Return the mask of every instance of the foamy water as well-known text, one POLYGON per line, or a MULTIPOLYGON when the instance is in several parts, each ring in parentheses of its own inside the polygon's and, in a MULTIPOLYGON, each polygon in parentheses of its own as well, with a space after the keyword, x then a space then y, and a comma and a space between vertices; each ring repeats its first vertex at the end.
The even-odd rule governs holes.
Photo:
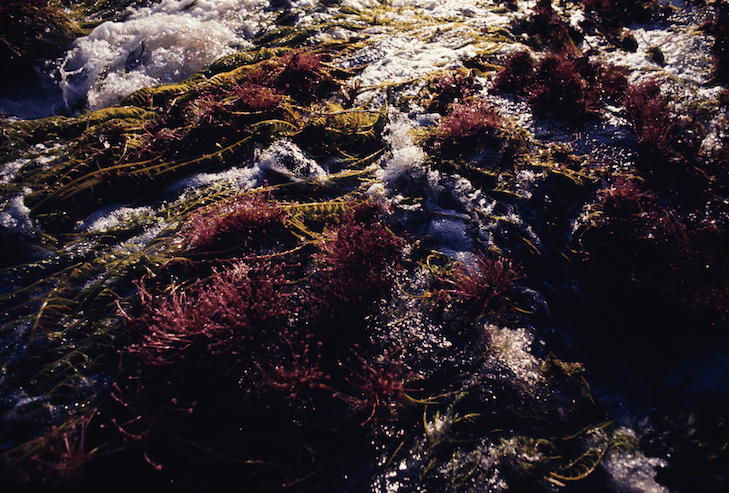
POLYGON ((61 78, 60 84, 66 104, 71 108, 83 105, 92 110, 112 105, 126 95, 141 87, 180 81, 209 65, 215 59, 250 45, 249 39, 258 31, 263 9, 269 2, 257 0, 164 0, 158 4, 133 11, 129 19, 123 22, 105 22, 94 29, 88 36, 78 39, 59 67, 61 78))

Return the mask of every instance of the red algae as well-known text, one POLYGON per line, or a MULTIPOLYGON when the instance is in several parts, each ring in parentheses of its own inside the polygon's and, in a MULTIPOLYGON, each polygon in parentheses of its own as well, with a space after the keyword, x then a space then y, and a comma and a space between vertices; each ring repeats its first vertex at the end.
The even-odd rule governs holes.
POLYGON ((527 95, 527 90, 534 82, 536 62, 529 52, 525 51, 518 51, 507 58, 504 68, 498 73, 493 83, 495 91, 520 95, 527 95))
POLYGON ((354 396, 339 395, 357 412, 364 412, 367 417, 361 424, 361 427, 369 423, 376 423, 392 419, 396 413, 399 405, 405 401, 406 393, 412 390, 406 388, 407 383, 413 379, 413 372, 408 370, 404 364, 404 351, 400 349, 384 352, 381 362, 369 362, 356 348, 353 349, 354 359, 348 358, 346 364, 340 361, 340 365, 348 371, 349 375, 346 379, 359 394, 354 396))
POLYGON ((266 336, 265 328, 277 322, 285 321, 289 313, 287 302, 291 295, 286 288, 288 283, 280 265, 265 263, 254 268, 240 262, 222 270, 214 270, 210 283, 202 283, 186 291, 174 290, 170 294, 153 296, 140 283, 139 287, 143 305, 143 314, 139 322, 142 326, 141 341, 131 346, 129 352, 137 357, 146 365, 171 365, 184 359, 195 358, 211 358, 221 361, 235 361, 252 341, 259 341, 266 336))
POLYGON ((330 226, 324 233, 323 238, 319 243, 319 251, 314 257, 317 268, 316 276, 312 280, 312 288, 321 294, 314 298, 315 310, 322 316, 330 316, 340 314, 346 309, 364 302, 369 302, 372 295, 387 289, 390 283, 383 271, 389 262, 396 259, 404 245, 403 240, 392 233, 381 220, 385 209, 377 201, 369 200, 355 205, 342 216, 339 224, 330 226))
POLYGON ((321 55, 308 51, 297 51, 287 54, 282 58, 281 62, 284 67, 276 79, 275 84, 286 93, 298 99, 307 100, 315 96, 323 89, 328 79, 322 70, 321 61, 321 55))
POLYGON ((520 267, 507 258, 479 253, 475 259, 474 265, 460 264, 456 267, 455 271, 446 277, 439 277, 440 282, 448 286, 437 291, 436 298, 450 300, 454 298, 462 300, 471 312, 482 313, 498 310, 508 303, 506 296, 515 281, 521 278, 520 267))
POLYGON ((453 104, 449 112, 439 123, 434 136, 435 141, 444 147, 458 146, 467 144, 476 139, 486 139, 490 137, 495 137, 497 131, 501 128, 502 120, 500 113, 491 103, 483 99, 473 99, 460 103, 453 104))
POLYGON ((86 416, 82 416, 78 422, 72 424, 70 428, 62 429, 53 427, 48 434, 40 439, 41 445, 34 455, 33 459, 34 467, 47 484, 79 484, 83 482, 84 473, 89 461, 95 455, 86 442, 86 432, 90 422, 93 418, 94 414, 86 416))
POLYGON ((192 249, 203 252, 208 251, 218 251, 249 246, 282 226, 286 218, 286 212, 282 208, 259 193, 239 195, 232 200, 222 204, 217 204, 199 211, 190 219, 188 228, 186 232, 187 241, 192 249))
POLYGON ((673 158, 695 160, 701 142, 701 138, 704 131, 699 121, 689 112, 681 118, 675 115, 669 99, 661 93, 660 83, 657 79, 651 78, 637 84, 631 85, 627 91, 625 104, 634 132, 638 139, 640 145, 649 152, 655 154, 664 159, 673 158))
POLYGON ((320 340, 312 350, 309 338, 303 338, 297 334, 282 333, 280 336, 281 342, 273 346, 267 352, 263 362, 255 361, 256 365, 262 374, 262 384, 275 391, 283 394, 285 399, 289 401, 291 406, 296 401, 307 399, 315 406, 311 394, 312 390, 323 390, 332 395, 335 391, 328 385, 331 378, 321 367, 321 355, 319 351, 322 345, 320 340))
POLYGON ((198 123, 204 125, 222 124, 237 116, 245 116, 244 112, 256 112, 269 113, 278 109, 282 102, 283 96, 278 89, 269 87, 256 82, 249 77, 241 82, 233 81, 228 85, 211 87, 200 91, 200 95, 190 105, 191 118, 198 123))
POLYGON ((628 87, 627 78, 624 71, 606 64, 590 61, 587 57, 553 52, 546 55, 537 62, 527 52, 519 52, 508 58, 504 69, 499 73, 494 82, 494 89, 499 92, 506 92, 526 96, 527 100, 536 112, 543 114, 550 113, 563 119, 579 121, 596 116, 605 105, 620 103, 628 87))
POLYGON ((729 306, 729 283, 725 277, 729 269, 729 263, 721 251, 728 237, 726 232, 709 214, 683 213, 665 204, 666 199, 653 191, 641 180, 618 177, 613 185, 601 192, 600 209, 602 213, 597 220, 596 229, 583 239, 590 239, 584 243, 591 258, 615 277, 659 290, 665 295, 678 300, 691 309, 707 309, 711 312, 725 313, 729 306))
POLYGON ((439 76, 435 80, 430 86, 434 95, 427 108, 431 112, 435 112, 445 114, 450 106, 454 103, 460 102, 473 96, 481 87, 469 70, 461 68, 455 72, 439 76))

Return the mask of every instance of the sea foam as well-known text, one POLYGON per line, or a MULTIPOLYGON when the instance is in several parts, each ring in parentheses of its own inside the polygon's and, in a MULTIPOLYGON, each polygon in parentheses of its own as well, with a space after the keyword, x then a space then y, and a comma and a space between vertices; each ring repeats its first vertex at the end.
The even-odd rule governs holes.
POLYGON ((68 52, 59 69, 61 76, 60 84, 66 104, 71 108, 85 106, 92 110, 112 105, 126 95, 141 87, 180 81, 209 65, 218 58, 251 44, 246 40, 258 31, 258 21, 267 2, 256 0, 164 0, 159 4, 137 10, 124 22, 106 22, 98 26, 87 36, 76 40, 73 48, 68 52))

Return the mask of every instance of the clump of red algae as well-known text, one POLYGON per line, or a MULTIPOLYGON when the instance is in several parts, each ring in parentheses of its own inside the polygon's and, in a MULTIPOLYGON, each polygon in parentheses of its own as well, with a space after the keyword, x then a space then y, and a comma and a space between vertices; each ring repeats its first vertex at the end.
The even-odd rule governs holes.
POLYGON ((143 328, 140 341, 130 346, 128 352, 141 360, 144 364, 155 366, 172 364, 186 358, 209 357, 229 362, 240 358, 242 352, 250 343, 264 339, 269 329, 286 320, 290 312, 288 304, 291 294, 281 265, 263 262, 254 267, 238 262, 224 269, 215 269, 209 282, 200 282, 185 290, 173 289, 169 294, 153 295, 145 289, 142 283, 138 283, 143 313, 139 322, 143 328))
POLYGON ((263 193, 251 193, 237 196, 231 200, 204 208, 193 215, 184 234, 187 243, 192 250, 204 252, 227 250, 249 246, 253 242, 266 237, 278 229, 282 227, 287 217, 287 212, 274 201, 268 200, 263 193))
POLYGON ((83 482, 85 470, 90 459, 94 457, 94 451, 89 449, 86 439, 86 431, 95 414, 89 414, 80 418, 79 422, 72 424, 69 428, 61 429, 54 426, 41 440, 41 445, 32 458, 32 467, 44 483, 57 484, 79 484, 83 482))
POLYGON ((493 87, 497 92, 505 92, 524 96, 537 113, 550 113, 568 120, 582 120, 597 116, 606 104, 615 104, 621 102, 628 85, 624 70, 609 65, 591 61, 586 57, 560 53, 549 53, 537 62, 527 52, 520 52, 510 56, 507 60, 505 67, 494 80, 493 87))
POLYGON ((147 159, 152 159, 172 153, 180 146, 180 143, 185 136, 184 132, 180 130, 174 130, 163 126, 153 125, 144 125, 143 129, 145 133, 142 139, 142 143, 139 147, 128 154, 128 161, 141 161, 147 159))
POLYGON ((481 87, 469 70, 462 66, 453 73, 447 73, 436 78, 430 85, 430 90, 434 94, 426 109, 429 112, 433 112, 445 114, 450 106, 454 103, 460 102, 473 96, 481 87))
POLYGON ((489 102, 479 98, 452 105, 450 112, 440 122, 434 134, 434 140, 442 146, 448 147, 468 144, 476 139, 481 139, 495 136, 502 124, 502 118, 498 109, 489 102))
POLYGON ((534 82, 536 63, 534 59, 528 51, 519 51, 510 55, 507 59, 504 67, 498 74, 493 83, 493 88, 498 92, 503 92, 512 94, 523 95, 528 94, 527 90, 534 82))
MULTIPOLYGON (((304 277, 291 282, 291 268, 259 258, 225 261, 208 277, 187 286, 177 283, 165 293, 155 294, 140 280, 141 314, 137 319, 128 318, 130 333, 138 339, 125 351, 135 363, 136 372, 125 375, 113 398, 123 406, 114 415, 130 418, 111 422, 123 440, 138 448, 144 447, 144 459, 158 471, 172 466, 171 456, 162 449, 151 455, 147 451, 164 444, 169 428, 180 425, 182 419, 214 434, 220 425, 199 422, 221 401, 236 403, 245 409, 219 415, 225 426, 243 419, 241 411, 265 420, 288 423, 293 415, 317 420, 322 407, 334 427, 364 413, 362 425, 395 418, 411 374, 404 366, 402 353, 386 352, 382 361, 373 354, 371 362, 354 349, 355 360, 337 367, 337 357, 352 347, 342 332, 352 328, 339 324, 341 313, 365 310, 376 296, 388 290, 391 285, 386 269, 402 250, 404 242, 384 225, 385 206, 376 200, 349 201, 338 223, 328 225, 309 260, 303 267, 304 277), (314 339, 320 326, 338 329, 320 334, 330 339, 314 339), (178 399, 196 401, 191 405, 177 406, 178 399), (313 307, 318 311, 313 317, 306 309, 313 307), (223 392, 233 393, 221 398, 223 392)), ((200 441, 196 431, 175 429, 182 440, 200 441)), ((297 446, 297 439, 281 438, 286 446, 297 446)), ((259 206, 261 197, 252 198, 259 206)), ((245 454, 257 452, 246 449, 245 454)))
POLYGON ((322 390, 330 394, 335 393, 329 384, 331 377, 321 367, 321 357, 320 350, 323 343, 318 341, 313 351, 310 343, 311 335, 303 336, 297 333, 290 333, 285 331, 280 334, 280 342, 270 347, 263 358, 259 357, 254 363, 261 373, 261 379, 264 386, 284 395, 291 405, 306 398, 314 406, 311 392, 315 390, 322 390))
POLYGON ((278 88, 282 89, 284 93, 288 94, 297 99, 308 100, 316 96, 320 90, 324 88, 329 79, 325 74, 322 69, 321 55, 310 51, 305 51, 297 50, 283 55, 281 62, 284 68, 277 77, 275 83, 278 88))
POLYGON ((583 34, 579 29, 572 26, 561 17, 552 7, 552 0, 538 0, 532 15, 528 18, 522 28, 530 37, 527 44, 538 50, 546 48, 556 52, 565 52, 574 53, 578 51, 576 47, 583 39, 583 34))
POLYGON ((446 286, 435 293, 435 297, 440 300, 450 301, 455 298, 467 303, 467 311, 473 311, 480 314, 489 311, 495 311, 508 303, 506 295, 515 281, 521 278, 519 266, 514 264, 512 260, 501 256, 496 256, 478 253, 473 264, 459 263, 453 271, 447 276, 439 276, 440 283, 446 286))
POLYGON ((625 105, 634 132, 640 144, 644 149, 663 158, 669 158, 673 156, 679 156, 693 159, 698 153, 703 132, 700 124, 690 115, 681 118, 674 116, 668 98, 662 95, 658 79, 652 78, 639 83, 631 85, 628 89, 625 100, 625 105))
POLYGON ((242 84, 234 83, 232 93, 244 109, 257 112, 269 112, 279 108, 283 99, 276 89, 268 87, 246 80, 242 84))
POLYGON ((422 144, 432 154, 441 154, 446 157, 473 154, 486 150, 497 150, 507 154, 517 152, 515 147, 507 144, 515 144, 504 135, 506 127, 502 116, 498 109, 490 102, 483 98, 470 98, 462 102, 451 104, 448 112, 438 123, 436 127, 425 132, 422 137, 422 144), (504 147, 499 145, 503 142, 508 145, 504 147))
POLYGON ((275 109, 281 101, 284 94, 301 101, 308 101, 337 84, 337 80, 333 77, 323 62, 323 55, 314 51, 303 49, 296 49, 287 52, 282 55, 263 60, 249 67, 240 83, 234 80, 226 81, 219 91, 212 93, 217 94, 216 99, 231 98, 227 103, 233 102, 254 111, 275 109), (263 99, 255 99, 258 95, 263 99))
POLYGON ((686 304, 690 308, 704 308, 726 314, 729 309, 729 261, 721 250, 729 239, 726 224, 717 223, 710 214, 701 215, 694 212, 685 216, 661 203, 660 197, 642 181, 635 178, 618 177, 611 186, 600 192, 599 209, 602 213, 597 217, 594 231, 582 239, 592 262, 596 262, 614 278, 654 287, 686 304))
POLYGON ((654 194, 648 190, 644 190, 640 183, 633 179, 621 176, 617 178, 612 186, 601 193, 602 201, 602 210, 611 220, 618 221, 630 221, 636 216, 648 211, 653 207, 656 199, 654 194))
POLYGON ((339 224, 329 226, 324 232, 318 246, 320 251, 314 255, 317 272, 311 283, 311 288, 317 294, 311 298, 315 306, 314 311, 324 318, 342 313, 357 305, 370 301, 372 295, 387 290, 391 283, 384 271, 390 261, 398 258, 405 242, 389 230, 382 220, 386 208, 379 202, 371 199, 353 205, 341 218, 339 224))
POLYGON ((363 412, 368 416, 361 424, 363 426, 370 422, 376 423, 395 418, 399 406, 407 400, 407 393, 414 390, 406 388, 408 382, 413 379, 414 373, 407 369, 404 363, 404 350, 398 348, 392 351, 386 351, 379 362, 371 362, 358 351, 359 347, 355 345, 353 350, 354 360, 347 358, 346 364, 340 361, 339 365, 347 370, 349 375, 346 379, 359 395, 350 396, 339 393, 339 397, 346 401, 356 413, 363 412))
POLYGON ((280 108, 284 97, 278 89, 263 85, 248 77, 241 82, 234 81, 219 86, 213 85, 205 86, 199 90, 199 96, 189 104, 189 117, 196 125, 222 125, 238 118, 248 116, 249 113, 270 113, 280 108))

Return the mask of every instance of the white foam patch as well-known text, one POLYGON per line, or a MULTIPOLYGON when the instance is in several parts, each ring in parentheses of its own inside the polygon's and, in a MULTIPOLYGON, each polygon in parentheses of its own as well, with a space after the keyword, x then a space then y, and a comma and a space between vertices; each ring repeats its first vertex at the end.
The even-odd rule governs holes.
POLYGON ((3 163, 0 169, 0 184, 6 184, 11 182, 19 170, 28 163, 31 162, 31 159, 21 158, 16 160, 5 163, 3 163))
POLYGON ((256 150, 254 160, 261 169, 274 172, 286 176, 295 181, 320 178, 326 176, 326 171, 314 160, 305 155, 303 151, 295 144, 287 139, 283 139, 276 142, 264 150, 256 150))
POLYGON ((380 3, 376 0, 344 0, 341 2, 341 6, 353 8, 361 11, 369 8, 377 7, 380 3))
MULTIPOLYGON (((12 231, 31 236, 34 234, 34 226, 30 216, 30 209, 24 204, 24 197, 32 192, 32 188, 24 187, 20 194, 0 196, 0 224, 12 231)), ((30 158, 22 158, 2 164, 0 171, 0 185, 12 182, 20 170, 27 165, 32 165, 45 170, 50 163, 57 160, 56 151, 64 146, 56 144, 50 145, 40 143, 33 146, 28 149, 37 155, 30 158)))
POLYGON ((109 207, 101 209, 93 213, 82 225, 82 229, 91 232, 104 232, 114 228, 126 222, 133 220, 142 216, 148 216, 153 214, 151 208, 146 206, 134 208, 121 206, 123 207, 109 207))
POLYGON ((27 188, 22 192, 24 193, 10 198, 0 205, 0 224, 9 230, 14 232, 18 232, 29 236, 33 234, 33 224, 30 218, 30 209, 24 203, 24 195, 31 193, 31 189, 27 188))
POLYGON ((34 157, 30 157, 20 158, 15 160, 0 164, 0 184, 6 184, 12 182, 19 171, 25 166, 30 163, 37 167, 45 168, 56 159, 55 151, 64 146, 58 144, 48 145, 40 143, 30 147, 29 151, 36 154, 34 157))
POLYGON ((374 54, 367 58, 377 58, 363 72, 359 77, 363 86, 374 86, 386 82, 395 83, 422 76, 433 71, 439 67, 455 67, 457 60, 462 52, 471 49, 468 47, 458 50, 423 42, 423 41, 405 36, 388 37, 374 48, 374 54))
MULTIPOLYGON (((705 34, 694 32, 695 26, 691 25, 669 29, 647 26, 634 29, 632 32, 638 44, 638 48, 634 53, 617 50, 604 53, 604 59, 613 65, 626 67, 631 70, 631 79, 640 79, 664 72, 684 81, 703 85, 711 71, 712 64, 711 51, 711 38, 705 34), (664 55, 666 65, 662 67, 650 58, 647 52, 650 47, 658 47, 664 55)), ((594 39, 587 37, 588 41, 592 43, 594 39)))
POLYGON ((609 474, 609 480, 615 491, 623 493, 669 493, 668 489, 656 481, 657 468, 667 467, 668 463, 662 459, 646 457, 638 453, 632 453, 620 450, 615 450, 608 453, 601 463, 601 467, 609 474))
POLYGON ((530 199, 536 184, 537 179, 544 177, 545 173, 536 173, 531 170, 519 170, 516 175, 516 187, 518 195, 525 199, 530 199))
POLYGON ((226 183, 239 190, 248 190, 262 184, 264 178, 262 170, 257 165, 250 167, 233 167, 227 170, 216 173, 198 173, 182 179, 170 185, 165 191, 164 196, 173 193, 178 193, 182 190, 199 189, 213 184, 226 183))
POLYGON ((254 32, 255 17, 267 3, 259 0, 199 0, 195 2, 188 0, 164 0, 152 7, 139 9, 125 22, 105 22, 94 29, 88 36, 78 39, 60 67, 61 79, 60 84, 67 106, 86 100, 88 108, 93 110, 114 104, 124 96, 142 87, 183 80, 205 67, 221 56, 233 53, 236 49, 251 44, 245 40, 254 32))
POLYGON ((141 251, 153 240, 167 228, 175 225, 174 224, 160 224, 147 230, 143 233, 127 240, 120 245, 120 251, 138 252, 141 251))
POLYGON ((427 172, 423 167, 425 156, 423 149, 416 145, 410 135, 412 128, 412 122, 404 115, 398 114, 391 118, 385 139, 390 145, 392 152, 392 157, 385 162, 384 167, 376 172, 376 178, 391 187, 396 189, 398 182, 421 177, 427 172))
MULTIPOLYGON (((481 2, 445 0, 437 1, 411 0, 400 0, 391 5, 397 8, 386 13, 395 21, 408 22, 413 26, 403 33, 380 27, 371 28, 366 31, 370 36, 371 43, 361 50, 339 61, 345 68, 368 65, 358 78, 363 86, 374 86, 384 83, 397 83, 424 76, 438 68, 452 68, 461 65, 461 59, 476 55, 473 44, 478 42, 474 35, 479 36, 484 25, 491 27, 507 27, 513 16, 494 13, 492 7, 481 2), (425 22, 421 27, 418 22, 418 14, 443 20, 461 16, 463 22, 438 25, 425 22)), ((345 0, 344 4, 363 10, 368 2, 345 0)))
POLYGON ((539 360, 531 354, 530 347, 535 337, 524 328, 512 329, 490 325, 486 328, 490 336, 491 351, 488 361, 491 365, 500 366, 509 370, 518 381, 523 383, 530 387, 543 382, 544 378, 539 369, 539 360))
POLYGON ((408 147, 392 150, 393 154, 391 159, 387 161, 385 168, 378 171, 376 175, 379 180, 389 184, 395 184, 403 177, 411 177, 422 174, 422 170, 421 166, 424 161, 424 153, 422 149, 414 145, 408 147))

